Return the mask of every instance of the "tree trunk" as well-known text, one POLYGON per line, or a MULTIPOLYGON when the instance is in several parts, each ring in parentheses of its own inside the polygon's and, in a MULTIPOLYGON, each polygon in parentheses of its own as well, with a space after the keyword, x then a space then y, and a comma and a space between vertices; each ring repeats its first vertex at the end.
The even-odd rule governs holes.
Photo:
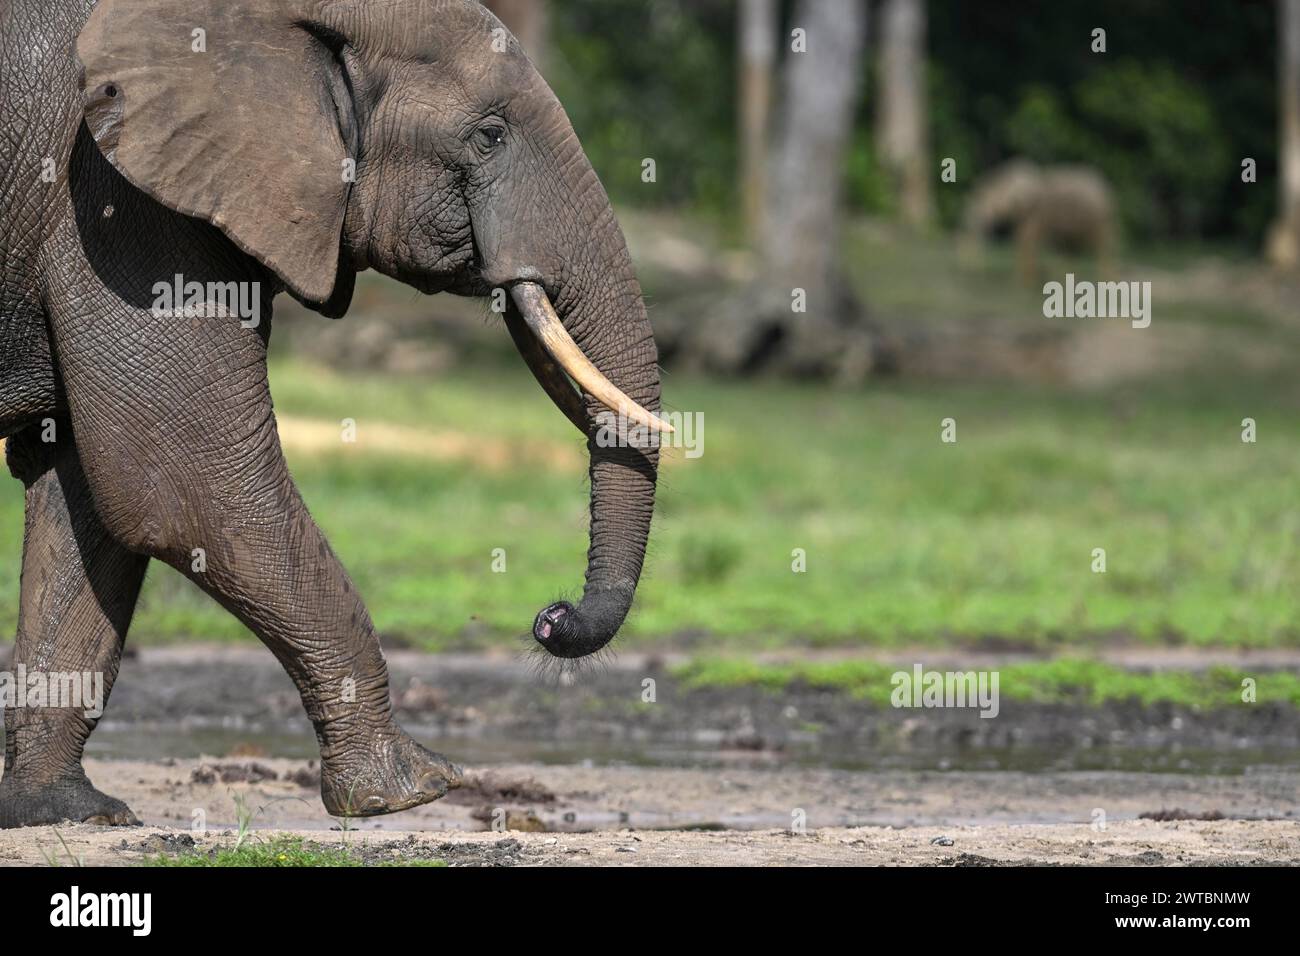
POLYGON ((779 351, 771 364, 788 373, 855 380, 864 377, 871 365, 869 337, 861 333, 861 308, 838 267, 840 211, 843 199, 843 172, 860 85, 867 16, 863 0, 798 0, 791 28, 805 31, 806 51, 787 50, 784 69, 781 114, 767 185, 764 237, 761 244, 762 274, 769 284, 770 302, 755 315, 781 318, 780 324, 761 329, 757 348, 779 351))
POLYGON ((1300 267, 1300 0, 1278 0, 1279 36, 1279 176, 1278 217, 1271 230, 1267 245, 1267 254, 1270 261, 1279 267, 1293 269, 1300 267))
POLYGON ((843 199, 843 175, 860 85, 866 26, 865 0, 797 0, 788 32, 779 40, 785 49, 772 145, 768 157, 753 279, 721 298, 713 288, 694 311, 684 308, 676 322, 657 320, 656 333, 674 360, 726 374, 768 372, 848 383, 858 382, 891 362, 840 266, 840 210, 843 199))
POLYGON ((768 140, 773 80, 777 47, 778 13, 776 0, 740 0, 738 10, 740 66, 738 80, 742 198, 742 204, 748 240, 753 247, 762 237, 766 179, 768 140))
POLYGON ((485 5, 499 18, 514 35, 539 71, 545 73, 545 61, 547 50, 547 0, 484 0, 485 5))
POLYGON ((842 194, 842 173, 859 85, 865 18, 862 0, 798 0, 793 26, 806 32, 807 51, 786 53, 781 120, 773 153, 766 200, 767 227, 762 248, 764 264, 809 291, 829 288, 836 271, 837 231, 842 194))
POLYGON ((880 73, 880 93, 877 109, 876 143, 883 163, 893 176, 899 201, 899 217, 910 226, 921 227, 931 220, 933 205, 931 187, 933 174, 928 153, 925 59, 925 0, 885 0, 881 10, 880 73))

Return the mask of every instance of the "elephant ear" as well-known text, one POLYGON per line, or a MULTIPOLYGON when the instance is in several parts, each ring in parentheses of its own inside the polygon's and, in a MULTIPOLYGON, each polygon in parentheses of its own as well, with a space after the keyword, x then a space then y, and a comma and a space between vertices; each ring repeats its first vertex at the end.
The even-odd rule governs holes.
POLYGON ((274 272, 298 298, 311 303, 335 303, 350 290, 351 274, 339 277, 341 232, 350 186, 343 164, 349 153, 341 131, 340 111, 352 111, 351 102, 340 103, 338 66, 332 50, 308 24, 309 3, 268 0, 100 0, 78 38, 84 113, 90 131, 105 157, 134 185, 173 210, 211 222, 241 248, 274 272))

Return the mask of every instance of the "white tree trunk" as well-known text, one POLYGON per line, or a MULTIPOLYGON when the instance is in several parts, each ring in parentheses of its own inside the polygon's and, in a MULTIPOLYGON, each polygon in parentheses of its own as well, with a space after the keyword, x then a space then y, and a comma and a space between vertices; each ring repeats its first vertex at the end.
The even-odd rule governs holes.
POLYGON ((742 188, 742 205, 748 237, 752 245, 757 243, 762 235, 772 90, 777 48, 778 12, 776 0, 740 0, 738 7, 738 38, 740 67, 738 76, 740 169, 742 188))
MULTIPOLYGON (((863 0, 798 0, 791 26, 806 32, 806 53, 790 50, 791 37, 787 34, 781 118, 768 177, 763 258, 769 274, 787 276, 795 286, 806 289, 810 299, 833 288, 836 279, 839 213, 843 191, 842 174, 861 78, 862 53, 866 30, 863 0)), ((810 301, 809 312, 825 310, 831 303, 810 301)))
POLYGON ((886 0, 881 8, 880 29, 880 95, 877 107, 877 147, 883 162, 893 175, 899 198, 899 211, 903 221, 914 226, 926 225, 932 214, 932 173, 928 151, 928 115, 926 98, 925 43, 926 22, 924 0, 886 0))
POLYGON ((759 371, 851 383, 860 382, 889 359, 841 268, 839 232, 845 162, 861 83, 866 26, 866 0, 797 0, 789 27, 799 35, 797 51, 791 32, 777 37, 783 56, 762 204, 762 229, 756 245, 759 262, 754 280, 722 300, 711 299, 699 322, 689 322, 676 343, 684 362, 719 372, 741 375, 759 371))
POLYGON ((1278 0, 1279 40, 1279 187, 1277 219, 1271 229, 1267 244, 1267 256, 1276 266, 1291 269, 1300 267, 1300 0, 1278 0))
POLYGON ((547 49, 547 0, 484 0, 486 6, 491 9, 513 34, 540 72, 544 72, 547 49))

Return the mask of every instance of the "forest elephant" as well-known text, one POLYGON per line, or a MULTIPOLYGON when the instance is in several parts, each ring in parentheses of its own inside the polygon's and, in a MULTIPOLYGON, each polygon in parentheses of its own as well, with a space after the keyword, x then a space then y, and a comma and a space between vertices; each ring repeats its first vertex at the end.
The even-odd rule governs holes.
MULTIPOLYGON (((6 93, 1 151, 0 427, 11 472, 25 485, 26 518, 15 665, 29 672, 99 673, 110 689, 147 564, 154 557, 189 577, 260 638, 292 677, 319 740, 322 802, 332 816, 378 815, 423 804, 459 785, 461 770, 413 740, 394 721, 386 664, 367 607, 305 507, 282 456, 266 369, 272 300, 282 290, 327 317, 347 312, 357 272, 372 268, 424 292, 483 297, 504 289, 506 329, 545 392, 586 437, 590 461, 590 542, 582 598, 550 604, 531 623, 535 642, 560 659, 590 655, 612 640, 634 601, 653 515, 662 418, 657 350, 629 253, 611 205, 558 100, 499 20, 470 0, 10 0, 0 7, 0 80, 6 93)), ((82 767, 83 748, 98 719, 78 707, 30 706, 6 706, 0 827, 75 821, 134 824, 129 808, 92 787, 82 767)))
POLYGON ((969 260, 990 236, 1012 235, 1015 244, 1017 276, 1029 288, 1041 281, 1040 264, 1043 247, 1093 255, 1101 275, 1109 271, 1119 228, 1112 189, 1099 172, 1087 166, 1039 166, 1021 158, 1004 163, 976 183, 964 211, 963 252, 969 260))

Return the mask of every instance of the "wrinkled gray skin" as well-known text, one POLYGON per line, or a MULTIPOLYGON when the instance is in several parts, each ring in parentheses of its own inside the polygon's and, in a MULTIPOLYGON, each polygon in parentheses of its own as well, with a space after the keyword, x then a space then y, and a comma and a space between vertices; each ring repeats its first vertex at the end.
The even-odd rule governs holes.
MULTIPOLYGON (((393 722, 386 668, 367 609, 300 498, 282 456, 265 368, 271 299, 284 288, 326 315, 345 312, 355 271, 372 268, 424 291, 478 295, 525 278, 542 284, 569 333, 607 378, 647 409, 659 408, 657 354, 626 247, 604 193, 561 107, 511 37, 503 53, 490 46, 498 21, 471 2, 340 2, 101 0, 94 20, 147 6, 160 20, 211 25, 201 70, 224 60, 222 79, 197 82, 176 69, 150 71, 139 50, 157 42, 138 26, 79 37, 95 4, 83 0, 11 0, 0 7, 0 224, 0 426, 11 471, 27 487, 21 606, 14 662, 34 671, 100 671, 110 687, 147 563, 157 557, 193 580, 258 635, 295 681, 320 743, 324 807, 335 816, 387 813, 434 800, 460 783, 460 769, 416 743, 393 722), (188 281, 261 282, 261 325, 247 329, 236 319, 156 316, 154 284, 179 273, 188 281), (229 95, 211 117, 218 130, 168 129, 181 104, 229 95), (89 84, 98 70, 120 71, 120 89, 82 89, 80 58, 89 84), (244 104, 221 86, 264 82, 264 100, 244 104), (106 131, 103 116, 124 102, 126 130, 106 131), (337 176, 342 154, 356 158, 355 183, 337 176), (320 193, 339 205, 322 211, 300 196, 320 193), (149 164, 180 155, 182 175, 149 164), (191 570, 197 548, 206 552, 206 571, 191 570), (275 205, 287 196, 298 205, 283 216, 275 205), (312 136, 324 144, 310 167, 312 136), (41 440, 50 419, 56 440, 41 440)), ((657 453, 596 444, 593 420, 599 406, 584 393, 591 460, 591 537, 584 598, 575 606, 560 601, 539 613, 533 635, 553 655, 578 658, 607 644, 628 612, 640 571, 653 508, 657 453)), ((40 825, 67 819, 129 825, 135 819, 124 804, 93 789, 81 766, 83 747, 96 722, 79 709, 7 708, 0 826, 40 825)))

